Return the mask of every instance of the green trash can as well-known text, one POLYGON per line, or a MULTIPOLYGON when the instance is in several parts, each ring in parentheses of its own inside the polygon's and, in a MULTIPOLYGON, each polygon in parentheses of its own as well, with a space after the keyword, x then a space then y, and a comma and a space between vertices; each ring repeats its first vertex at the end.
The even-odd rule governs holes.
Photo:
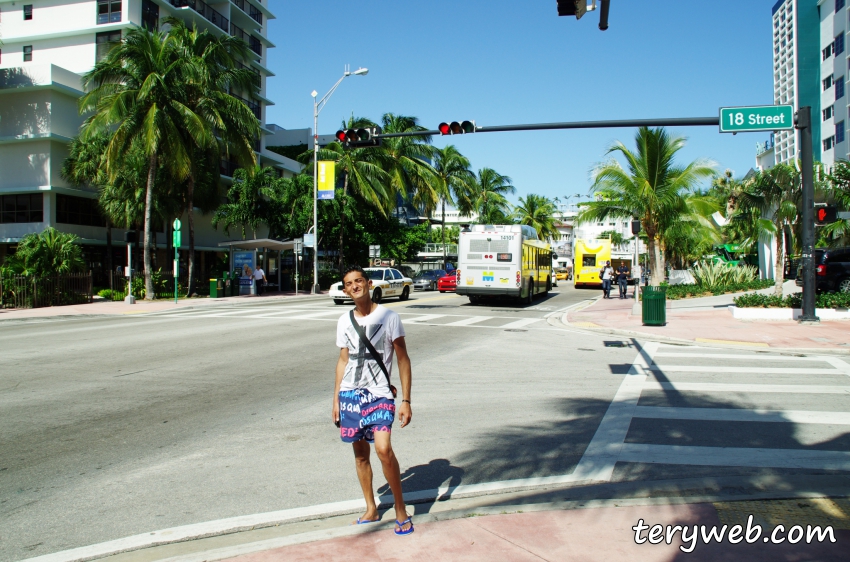
POLYGON ((641 291, 642 307, 642 321, 643 325, 662 326, 666 324, 666 287, 652 286, 647 286, 641 291))
POLYGON ((219 280, 213 277, 210 281, 210 298, 219 298, 219 294, 218 290, 219 280))

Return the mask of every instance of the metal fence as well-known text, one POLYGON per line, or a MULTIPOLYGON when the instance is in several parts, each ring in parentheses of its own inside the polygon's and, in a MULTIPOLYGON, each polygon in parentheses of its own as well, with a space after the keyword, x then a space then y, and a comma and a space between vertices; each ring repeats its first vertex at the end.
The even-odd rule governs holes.
POLYGON ((33 276, 18 276, 0 277, 0 308, 34 308, 88 303, 92 302, 92 277, 90 272, 83 274, 71 274, 39 277, 33 276))

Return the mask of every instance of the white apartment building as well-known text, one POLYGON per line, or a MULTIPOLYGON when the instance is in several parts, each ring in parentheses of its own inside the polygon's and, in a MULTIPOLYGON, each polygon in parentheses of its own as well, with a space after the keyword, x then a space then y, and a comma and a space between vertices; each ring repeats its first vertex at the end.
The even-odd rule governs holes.
MULTIPOLYGON (((268 68, 268 51, 275 46, 267 38, 269 23, 274 17, 262 0, 220 0, 208 3, 197 0, 0 0, 0 177, 0 258, 27 233, 38 232, 49 226, 80 236, 89 266, 96 271, 105 263, 106 228, 96 206, 96 194, 91 190, 70 185, 59 176, 71 138, 75 136, 83 119, 78 113, 77 102, 82 93, 81 78, 127 30, 143 26, 149 29, 159 29, 165 17, 172 16, 216 34, 229 34, 245 40, 254 56, 244 66, 256 74, 259 91, 251 95, 236 96, 245 102, 261 122, 263 133, 256 148, 261 165, 276 167, 283 176, 300 172, 301 164, 265 149, 266 137, 275 133, 265 126, 266 108, 274 103, 266 95, 266 79, 274 74, 268 68)), ((218 243, 227 236, 212 229, 209 218, 196 214, 196 248, 204 253, 219 252, 218 243)), ((227 182, 236 167, 224 160, 221 164, 222 175, 227 182)), ((125 249, 115 246, 114 263, 124 263, 125 249)), ((159 248, 167 247, 165 230, 157 234, 159 248)), ((123 230, 113 230, 113 240, 123 240, 123 230)))
POLYGON ((828 169, 832 167, 835 161, 847 158, 848 144, 846 139, 847 119, 847 96, 846 91, 850 58, 850 53, 845 45, 848 22, 848 14, 845 0, 819 0, 818 5, 820 20, 819 40, 821 49, 820 75, 821 79, 821 110, 819 115, 812 114, 813 120, 817 118, 821 123, 821 133, 819 137, 822 151, 820 159, 828 169))

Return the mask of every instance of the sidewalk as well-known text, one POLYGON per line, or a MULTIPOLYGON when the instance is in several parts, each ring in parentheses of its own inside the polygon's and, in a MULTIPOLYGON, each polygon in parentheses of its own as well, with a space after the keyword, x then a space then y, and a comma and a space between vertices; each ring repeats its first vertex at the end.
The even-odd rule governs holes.
MULTIPOLYGON (((850 322, 837 320, 821 322, 817 325, 802 325, 794 321, 736 320, 728 308, 736 295, 725 295, 667 301, 667 323, 663 326, 644 326, 640 315, 633 315, 633 292, 629 290, 629 299, 599 299, 584 308, 567 311, 561 321, 568 326, 629 337, 644 337, 692 343, 731 345, 752 348, 767 348, 850 353, 850 322)), ((786 285, 785 290, 793 292, 794 288, 786 285)))
POLYGON ((0 309, 0 321, 67 316, 122 315, 132 315, 183 309, 189 309, 226 304, 233 305, 243 305, 256 304, 260 301, 286 301, 314 299, 327 299, 327 291, 315 296, 304 292, 296 294, 292 292, 278 292, 261 295, 249 295, 219 298, 182 298, 175 304, 173 299, 159 299, 154 301, 136 300, 136 304, 130 305, 120 301, 116 302, 95 298, 94 302, 86 304, 37 308, 31 309, 0 309))

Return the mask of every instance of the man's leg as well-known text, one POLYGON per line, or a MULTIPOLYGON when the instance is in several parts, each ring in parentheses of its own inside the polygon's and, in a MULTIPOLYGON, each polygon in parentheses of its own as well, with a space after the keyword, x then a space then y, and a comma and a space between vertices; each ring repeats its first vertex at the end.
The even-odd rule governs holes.
MULTIPOLYGON (((404 500, 399 465, 391 445, 391 432, 387 431, 375 431, 374 435, 375 449, 378 456, 381 461, 384 475, 389 485, 393 495, 396 520, 400 522, 405 521, 408 517, 404 500)), ((401 527, 401 531, 407 531, 411 526, 410 522, 401 527)))
POLYGON ((358 478, 363 492, 367 507, 365 513, 360 519, 362 521, 370 521, 378 519, 378 511, 374 496, 374 491, 372 486, 373 478, 373 474, 370 462, 370 457, 371 449, 369 443, 365 440, 360 440, 352 443, 353 447, 358 478))

